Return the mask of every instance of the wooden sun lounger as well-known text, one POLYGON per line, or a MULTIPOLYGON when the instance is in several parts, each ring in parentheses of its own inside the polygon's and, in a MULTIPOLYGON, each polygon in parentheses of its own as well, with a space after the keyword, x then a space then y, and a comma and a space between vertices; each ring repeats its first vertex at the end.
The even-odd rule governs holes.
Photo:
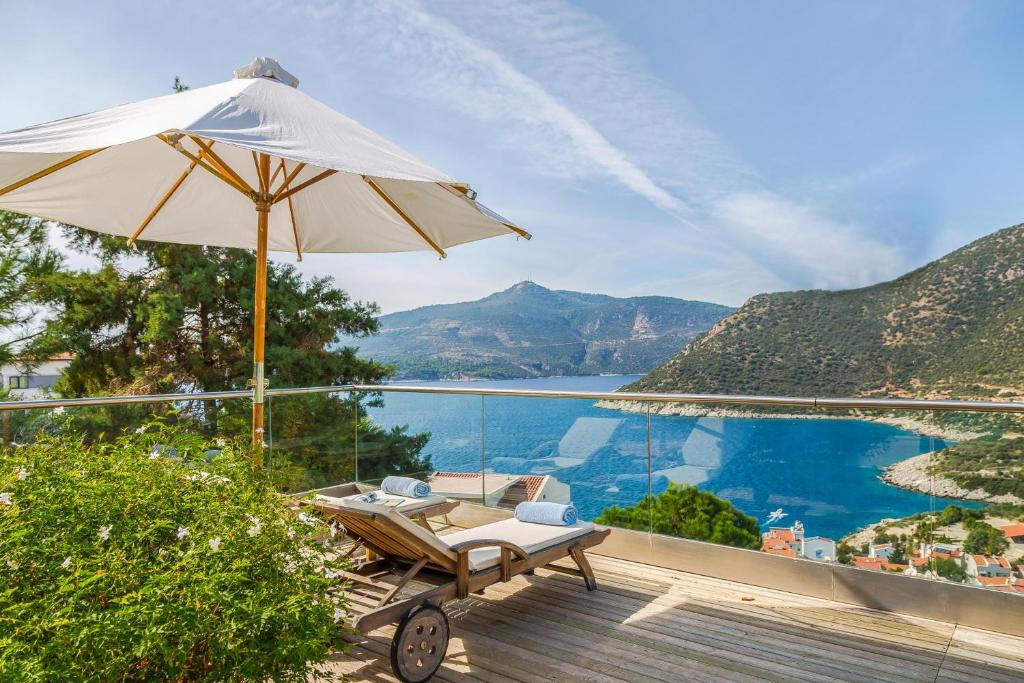
POLYGON ((449 638, 448 620, 440 606, 446 601, 464 598, 499 582, 505 582, 566 557, 573 559, 589 590, 597 590, 596 579, 583 551, 601 543, 610 532, 587 523, 564 527, 523 523, 510 519, 440 537, 434 536, 394 509, 358 502, 331 503, 312 501, 315 508, 341 523, 349 536, 356 539, 371 550, 375 559, 344 575, 349 581, 380 592, 377 606, 356 616, 352 625, 362 634, 392 623, 399 624, 392 642, 391 661, 395 674, 403 681, 424 681, 431 677, 443 661, 449 638), (400 595, 414 580, 432 587, 410 595, 400 595), (387 573, 397 573, 397 583, 381 580, 387 573))

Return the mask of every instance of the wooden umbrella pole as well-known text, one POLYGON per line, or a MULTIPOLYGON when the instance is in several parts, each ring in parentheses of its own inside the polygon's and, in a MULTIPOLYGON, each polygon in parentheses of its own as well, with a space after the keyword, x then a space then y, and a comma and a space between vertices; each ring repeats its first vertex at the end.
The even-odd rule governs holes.
MULTIPOLYGON (((264 372, 267 282, 267 262, 269 215, 272 203, 272 198, 267 190, 260 192, 256 202, 258 225, 256 260, 256 276, 254 322, 254 368, 253 377, 252 436, 254 452, 253 467, 258 469, 263 467, 264 429, 264 402, 266 385, 264 372)), ((266 154, 260 154, 257 165, 262 187, 269 188, 270 176, 270 157, 266 154)))

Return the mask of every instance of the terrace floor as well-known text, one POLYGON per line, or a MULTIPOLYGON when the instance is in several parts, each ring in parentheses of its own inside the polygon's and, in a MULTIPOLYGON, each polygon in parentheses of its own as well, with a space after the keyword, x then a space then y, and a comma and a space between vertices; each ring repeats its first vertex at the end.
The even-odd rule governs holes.
MULTIPOLYGON (((446 661, 434 681, 544 682, 555 681, 822 681, 1024 681, 1024 639, 761 588, 614 559, 590 555, 599 583, 599 591, 588 593, 576 577, 547 570, 487 589, 486 594, 446 604, 453 632, 446 661)), ((330 671, 348 675, 354 681, 395 681, 388 660, 393 626, 353 639, 354 649, 332 660, 330 671)), ((355 604, 363 600, 355 589, 349 596, 355 604)))

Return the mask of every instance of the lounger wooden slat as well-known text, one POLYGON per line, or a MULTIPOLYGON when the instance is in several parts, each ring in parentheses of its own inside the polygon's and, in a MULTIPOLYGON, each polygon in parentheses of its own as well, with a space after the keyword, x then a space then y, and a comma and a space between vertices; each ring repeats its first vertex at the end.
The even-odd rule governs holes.
POLYGON ((597 588, 593 571, 585 555, 586 550, 604 541, 610 531, 582 523, 571 528, 529 524, 508 520, 453 534, 449 543, 393 508, 354 501, 330 501, 316 500, 312 503, 318 511, 343 525, 346 533, 379 557, 356 570, 356 585, 366 584, 384 592, 374 606, 355 616, 352 626, 363 634, 395 622, 399 623, 392 644, 391 660, 394 671, 403 681, 426 681, 442 663, 448 640, 448 622, 440 607, 446 601, 459 599, 565 558, 572 558, 589 591, 597 588), (378 579, 382 568, 389 565, 398 573, 397 583, 388 584, 378 579), (526 529, 531 552, 512 541, 526 529), (431 586, 399 599, 399 594, 416 583, 431 586), (501 537, 508 524, 518 525, 506 538, 501 537))

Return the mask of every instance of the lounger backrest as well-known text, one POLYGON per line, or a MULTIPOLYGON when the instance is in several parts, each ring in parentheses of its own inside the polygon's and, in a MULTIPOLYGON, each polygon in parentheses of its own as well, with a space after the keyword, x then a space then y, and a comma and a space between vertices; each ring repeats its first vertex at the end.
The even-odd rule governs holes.
POLYGON ((443 542, 393 508, 353 501, 335 502, 315 501, 314 506, 320 511, 333 517, 345 526, 347 535, 357 538, 372 550, 380 555, 399 558, 415 562, 426 556, 435 566, 454 573, 456 569, 456 553, 443 542))

